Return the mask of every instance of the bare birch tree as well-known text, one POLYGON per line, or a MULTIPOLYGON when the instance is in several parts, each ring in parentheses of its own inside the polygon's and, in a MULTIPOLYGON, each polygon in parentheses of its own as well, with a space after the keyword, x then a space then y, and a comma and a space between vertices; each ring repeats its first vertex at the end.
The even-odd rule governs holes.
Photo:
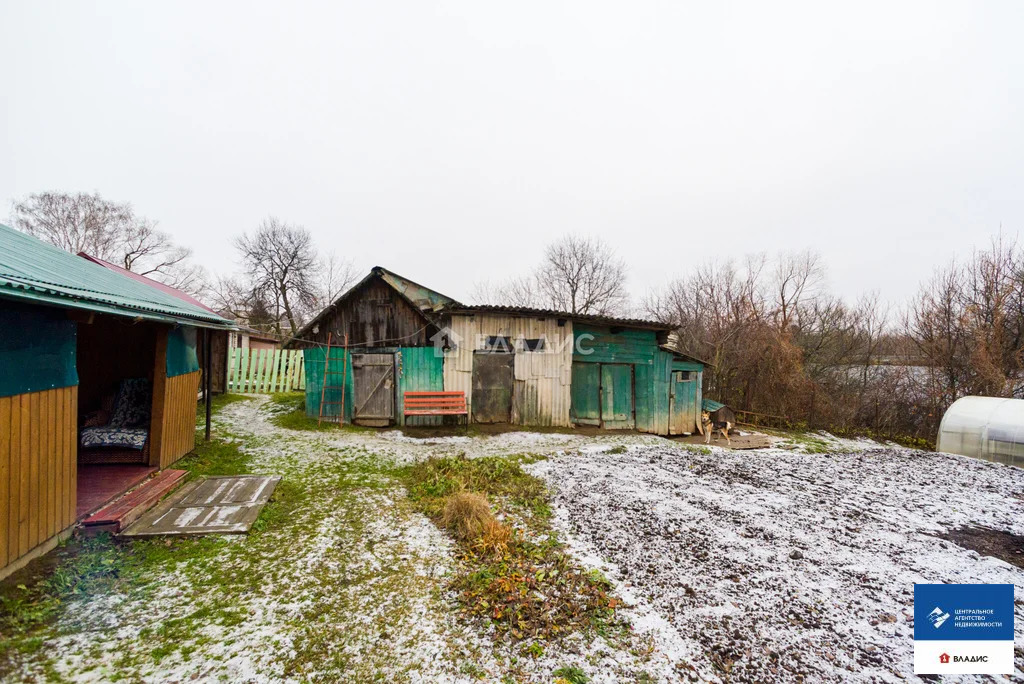
POLYGON ((190 262, 191 250, 176 244, 168 234, 157 229, 156 222, 136 215, 130 204, 113 202, 102 198, 99 194, 44 192, 31 195, 13 204, 13 225, 18 229, 73 253, 86 253, 193 294, 200 294, 206 289, 206 276, 202 268, 190 262))

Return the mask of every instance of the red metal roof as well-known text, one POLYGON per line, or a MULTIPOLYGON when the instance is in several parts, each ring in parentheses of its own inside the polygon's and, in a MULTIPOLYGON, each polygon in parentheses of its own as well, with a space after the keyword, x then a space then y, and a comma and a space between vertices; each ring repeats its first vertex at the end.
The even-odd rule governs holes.
POLYGON ((210 312, 219 315, 216 311, 206 305, 193 297, 182 291, 119 266, 88 254, 84 252, 79 252, 78 256, 111 270, 157 289, 210 312))

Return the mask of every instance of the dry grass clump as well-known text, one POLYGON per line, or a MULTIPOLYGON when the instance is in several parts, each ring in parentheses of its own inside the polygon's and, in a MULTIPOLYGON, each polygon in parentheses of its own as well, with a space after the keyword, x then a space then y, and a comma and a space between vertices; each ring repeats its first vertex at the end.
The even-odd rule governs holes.
POLYGON ((482 494, 471 492, 459 492, 447 497, 442 514, 442 523, 458 540, 466 542, 478 539, 483 533, 487 525, 496 522, 492 514, 487 498, 482 494))
POLYGON ((495 520, 485 523, 481 534, 474 544, 474 549, 483 556, 498 559, 508 557, 510 547, 514 540, 514 531, 509 527, 495 520))

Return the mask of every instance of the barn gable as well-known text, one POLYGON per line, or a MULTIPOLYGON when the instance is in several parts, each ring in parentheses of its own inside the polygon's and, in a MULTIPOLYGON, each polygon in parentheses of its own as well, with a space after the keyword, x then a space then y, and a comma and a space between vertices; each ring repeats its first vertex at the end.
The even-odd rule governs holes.
POLYGON ((456 303, 453 299, 380 267, 374 267, 368 275, 301 329, 285 347, 299 348, 326 344, 329 332, 332 338, 332 345, 339 346, 344 343, 344 335, 348 335, 348 345, 355 347, 413 347, 429 345, 431 337, 442 327, 441 308, 456 303))

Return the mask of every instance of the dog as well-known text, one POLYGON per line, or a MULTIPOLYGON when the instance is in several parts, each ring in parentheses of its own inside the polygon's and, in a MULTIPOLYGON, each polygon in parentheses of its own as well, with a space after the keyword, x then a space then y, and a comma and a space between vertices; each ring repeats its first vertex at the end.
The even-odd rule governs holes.
POLYGON ((705 443, 710 444, 713 433, 717 429, 726 439, 728 445, 731 446, 731 440, 729 436, 729 432, 733 427, 733 423, 728 420, 714 421, 711 413, 707 411, 703 411, 701 415, 701 421, 705 436, 705 443))

